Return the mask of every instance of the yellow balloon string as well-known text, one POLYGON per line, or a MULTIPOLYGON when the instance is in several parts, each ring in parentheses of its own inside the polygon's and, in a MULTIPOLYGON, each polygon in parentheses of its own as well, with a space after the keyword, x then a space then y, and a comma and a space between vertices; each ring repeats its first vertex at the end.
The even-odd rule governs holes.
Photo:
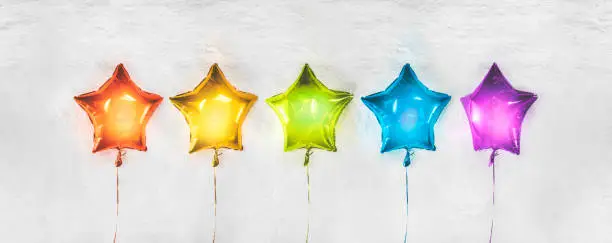
POLYGON ((214 157, 212 162, 212 166, 215 167, 217 167, 219 164, 219 156, 220 154, 217 148, 214 148, 214 157))
POLYGON ((311 188, 310 183, 310 172, 309 163, 310 157, 312 154, 311 148, 308 148, 306 152, 305 157, 304 165, 306 168, 307 189, 307 203, 308 201, 307 210, 307 221, 306 238, 305 242, 307 243, 309 242, 310 234, 310 209, 311 205, 310 192, 311 188))
POLYGON ((217 175, 216 171, 217 167, 219 164, 219 153, 217 148, 215 148, 214 151, 214 156, 212 164, 213 168, 213 198, 214 202, 213 205, 214 211, 213 222, 212 243, 215 243, 216 238, 217 208, 217 175))

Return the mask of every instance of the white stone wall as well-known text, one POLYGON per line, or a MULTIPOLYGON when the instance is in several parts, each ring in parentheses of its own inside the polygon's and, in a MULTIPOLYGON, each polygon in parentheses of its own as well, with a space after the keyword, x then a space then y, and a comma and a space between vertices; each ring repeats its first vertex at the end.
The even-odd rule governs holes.
MULTIPOLYGON (((402 151, 379 155, 380 129, 374 117, 358 98, 383 89, 397 76, 404 63, 409 63, 428 87, 454 96, 436 127, 437 152, 417 151, 410 170, 409 242, 487 242, 491 215, 496 215, 495 243, 543 243, 612 242, 612 11, 610 1, 334 1, 250 1, 246 0, 224 1, 46 1, 0 0, 0 242, 33 243, 111 243, 114 220, 114 151, 91 154, 92 126, 72 97, 98 88, 112 73, 115 64, 124 63, 134 80, 144 89, 168 97, 191 89, 204 77, 211 63, 218 62, 231 83, 260 97, 243 125, 244 151, 224 151, 218 173, 217 243, 283 243, 304 241, 306 217, 306 191, 302 151, 284 153, 282 127, 264 99, 282 91, 294 81, 305 61, 329 88, 350 91, 356 96, 337 124, 337 153, 315 151, 311 159, 312 205, 311 243, 403 242, 404 205, 402 151), (469 127, 458 98, 474 90, 494 60, 516 88, 535 92, 540 96, 523 123, 522 149, 520 157, 504 152, 497 158, 496 210, 491 207, 491 169, 487 167, 489 152, 473 152, 469 127)), ((148 152, 129 151, 121 172, 121 212, 119 224, 119 243, 210 242, 212 223, 212 151, 188 155, 188 128, 181 114, 165 99, 147 126, 148 152)))

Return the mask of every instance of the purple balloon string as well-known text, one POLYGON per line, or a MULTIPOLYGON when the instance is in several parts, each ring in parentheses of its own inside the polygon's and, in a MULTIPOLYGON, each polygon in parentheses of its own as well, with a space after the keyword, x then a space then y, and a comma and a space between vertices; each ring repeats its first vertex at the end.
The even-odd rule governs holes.
MULTIPOLYGON (((495 165, 494 160, 496 155, 497 157, 497 150, 493 150, 490 157, 490 161, 489 166, 493 167, 492 168, 492 202, 493 208, 494 210, 495 202, 495 183, 496 185, 495 178, 495 165)), ((494 215, 492 215, 491 218, 490 235, 489 239, 489 243, 493 242, 492 241, 493 232, 494 224, 494 215)))
POLYGON ((490 156, 489 167, 493 166, 494 164, 494 160, 496 155, 497 157, 498 153, 496 149, 494 149, 491 154, 490 156))

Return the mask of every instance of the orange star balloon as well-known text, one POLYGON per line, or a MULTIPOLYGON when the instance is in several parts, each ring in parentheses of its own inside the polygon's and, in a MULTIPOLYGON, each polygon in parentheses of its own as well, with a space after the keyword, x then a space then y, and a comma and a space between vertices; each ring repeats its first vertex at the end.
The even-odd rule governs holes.
POLYGON ((162 100, 161 96, 141 90, 131 79, 123 64, 119 64, 116 68, 112 76, 96 91, 87 93, 74 97, 76 101, 87 113, 94 127, 94 142, 93 153, 108 149, 118 149, 118 155, 116 163, 117 168, 121 165, 121 149, 128 148, 143 151, 147 150, 146 143, 145 128, 149 119, 162 100))
POLYGON ((237 150, 242 150, 242 142, 241 127, 246 115, 258 97, 250 93, 239 91, 229 83, 216 63, 210 69, 207 75, 193 90, 170 98, 171 102, 175 105, 184 116, 190 128, 190 153, 205 149, 211 148, 215 150, 215 158, 213 161, 213 166, 218 166, 218 155, 217 150, 221 148, 227 148, 237 150))

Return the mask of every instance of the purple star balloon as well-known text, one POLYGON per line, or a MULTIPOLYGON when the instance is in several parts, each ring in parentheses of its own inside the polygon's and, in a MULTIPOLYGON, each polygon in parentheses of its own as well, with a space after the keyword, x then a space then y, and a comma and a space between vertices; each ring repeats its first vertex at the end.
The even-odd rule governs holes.
POLYGON ((497 150, 502 149, 518 155, 520 152, 520 143, 521 125, 527 111, 537 98, 535 94, 514 89, 498 68, 497 64, 494 63, 485 77, 478 87, 470 94, 460 99, 466 112, 470 124, 472 135, 474 148, 476 151, 489 148, 493 149, 491 156, 489 165, 493 164, 497 150))

